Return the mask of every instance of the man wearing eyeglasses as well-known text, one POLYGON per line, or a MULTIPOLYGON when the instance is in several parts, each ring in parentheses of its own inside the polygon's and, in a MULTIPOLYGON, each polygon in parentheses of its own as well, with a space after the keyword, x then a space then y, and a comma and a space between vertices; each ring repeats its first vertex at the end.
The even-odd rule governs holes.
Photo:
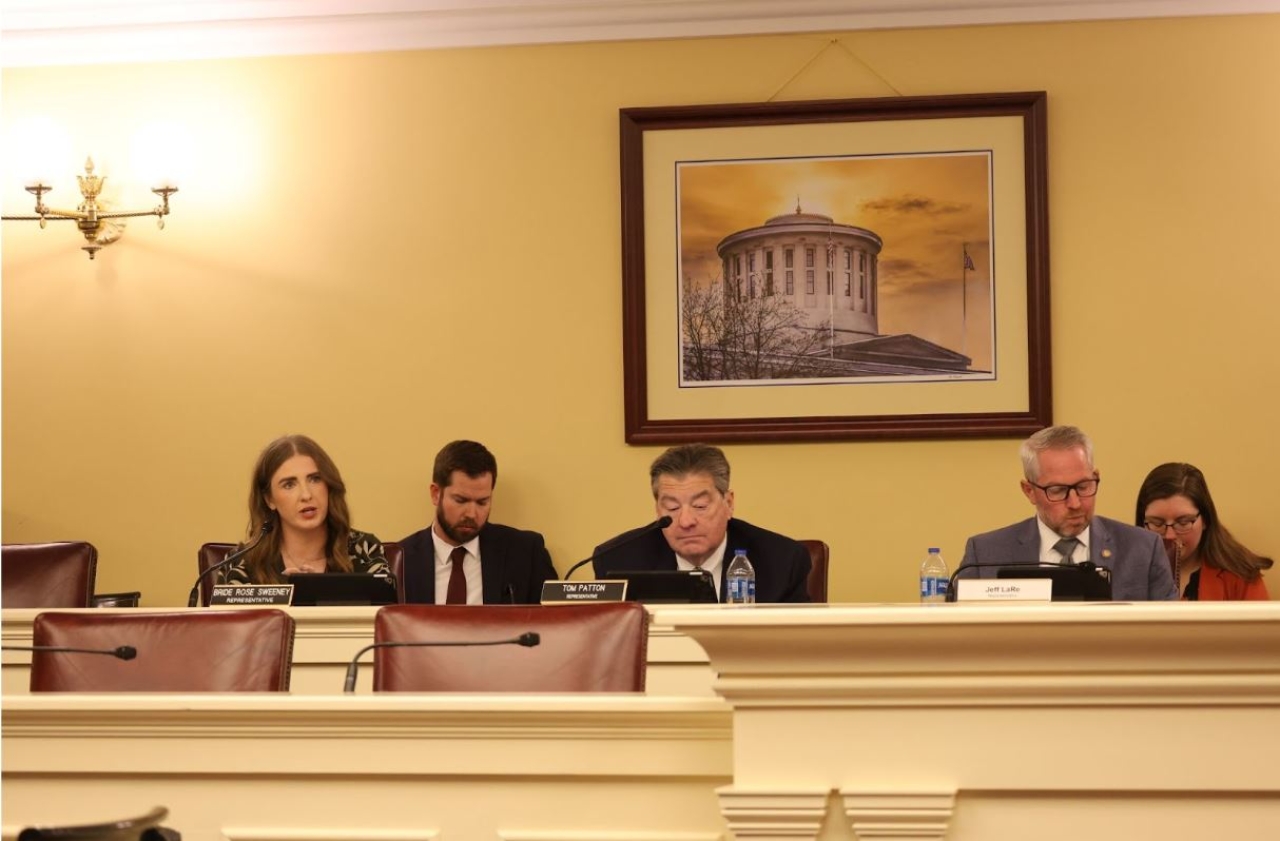
POLYGON ((626 532, 595 548, 593 565, 597 579, 617 572, 703 569, 713 576, 721 601, 725 600, 724 574, 736 550, 745 550, 756 574, 756 599, 757 603, 809 602, 807 582, 811 564, 807 549, 796 541, 734 517, 734 495, 729 483, 730 465, 720 448, 704 444, 689 444, 670 448, 655 459, 649 471, 658 518, 670 517, 671 523, 659 532, 652 524, 626 532))
POLYGON ((1024 473, 1021 489, 1036 510, 1036 516, 1020 523, 969 538, 960 568, 979 565, 969 573, 961 572, 958 577, 994 578, 1000 565, 1041 563, 1066 565, 1090 561, 1111 571, 1112 599, 1125 601, 1177 599, 1177 590, 1158 534, 1093 514, 1101 479, 1093 461, 1091 439, 1075 426, 1056 426, 1041 430, 1025 440, 1020 451, 1024 473))

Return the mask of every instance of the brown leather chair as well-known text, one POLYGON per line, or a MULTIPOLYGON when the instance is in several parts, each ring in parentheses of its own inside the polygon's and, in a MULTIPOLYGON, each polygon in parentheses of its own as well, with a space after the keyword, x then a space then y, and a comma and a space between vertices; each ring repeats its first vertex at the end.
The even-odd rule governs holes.
POLYGON ((204 573, 225 559, 234 548, 236 544, 226 543, 205 543, 200 548, 197 555, 198 574, 203 577, 199 578, 200 601, 201 606, 209 606, 212 589, 219 574, 204 577, 204 573))
POLYGON ((807 590, 811 603, 826 603, 828 599, 828 584, 829 546, 821 540, 799 540, 801 544, 805 546, 809 553, 811 561, 811 568, 807 581, 807 590))
POLYGON ((0 580, 2 587, 0 602, 4 608, 66 608, 91 606, 96 576, 97 550, 90 543, 77 541, 29 544, 5 544, 0 551, 0 580))
POLYGON ((642 605, 633 601, 574 605, 399 605, 382 607, 375 617, 374 642, 434 641, 449 642, 510 639, 530 630, 540 635, 540 644, 530 648, 514 645, 474 647, 392 647, 375 649, 374 691, 457 692, 640 692, 644 691, 649 614, 642 605))
POLYGON ((125 661, 107 654, 33 652, 30 676, 30 692, 79 692, 158 691, 167 692, 288 691, 295 629, 293 617, 278 609, 248 609, 244 610, 182 613, 69 613, 47 612, 37 614, 33 626, 33 645, 108 650, 127 645, 136 649, 136 658, 125 661))
MULTIPOLYGON (((395 577, 397 592, 397 602, 404 603, 404 551, 398 542, 383 542, 384 551, 391 573, 395 577)), ((197 557, 198 573, 202 574, 226 558, 234 548, 236 544, 222 543, 206 543, 201 546, 197 557)), ((208 607, 216 575, 200 579, 200 604, 208 607)))

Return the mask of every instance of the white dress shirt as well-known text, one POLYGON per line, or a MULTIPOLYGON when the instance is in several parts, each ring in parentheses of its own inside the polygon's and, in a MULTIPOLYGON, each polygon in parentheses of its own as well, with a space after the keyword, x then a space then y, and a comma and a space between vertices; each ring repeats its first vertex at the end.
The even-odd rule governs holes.
POLYGON ((727 543, 727 532, 721 543, 708 559, 699 567, 677 554, 676 556, 677 570, 686 571, 701 568, 710 574, 717 594, 717 599, 721 599, 720 591, 721 581, 720 569, 724 560, 727 543))
POLYGON ((1063 559, 1054 548, 1055 543, 1064 538, 1052 530, 1037 516, 1037 523, 1040 535, 1040 549, 1039 558, 1040 562, 1057 565, 1065 563, 1077 564, 1090 559, 1090 527, 1086 527, 1084 531, 1074 537, 1079 541, 1070 559, 1063 559))

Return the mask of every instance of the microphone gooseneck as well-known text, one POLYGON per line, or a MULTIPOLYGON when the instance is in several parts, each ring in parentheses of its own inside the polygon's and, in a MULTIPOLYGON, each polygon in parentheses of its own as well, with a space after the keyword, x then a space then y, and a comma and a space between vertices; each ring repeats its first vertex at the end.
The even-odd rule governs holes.
POLYGON ((6 645, 0 646, 0 650, 9 651, 22 651, 36 653, 79 653, 112 656, 125 661, 135 659, 137 655, 137 649, 132 646, 120 646, 113 649, 93 649, 63 646, 20 646, 6 645))
POLYGON ((574 564, 564 576, 564 580, 568 580, 574 572, 583 566, 604 556, 618 548, 628 544, 652 532, 667 528, 673 521, 671 516, 665 515, 655 521, 629 537, 607 546, 600 551, 574 564))
POLYGON ((273 529, 274 520, 267 520, 263 523, 258 535, 241 549, 230 554, 226 558, 203 571, 199 574, 189 594, 187 608, 196 607, 199 599, 199 588, 201 583, 205 578, 235 562, 257 546, 273 529))
POLYGON ((343 692, 347 694, 354 692, 358 672, 359 658, 368 651, 381 648, 404 647, 463 647, 513 645, 525 647, 534 647, 540 644, 540 633, 529 631, 512 638, 488 641, 387 641, 370 644, 360 649, 350 662, 345 676, 343 692))

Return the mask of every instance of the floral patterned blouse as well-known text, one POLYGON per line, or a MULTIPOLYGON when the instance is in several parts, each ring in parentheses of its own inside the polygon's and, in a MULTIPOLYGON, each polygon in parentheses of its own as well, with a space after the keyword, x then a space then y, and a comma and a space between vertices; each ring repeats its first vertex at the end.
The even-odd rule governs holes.
MULTIPOLYGON (((349 553, 353 566, 353 572, 372 574, 390 574, 390 570, 381 541, 373 534, 352 530, 349 537, 349 553)), ((244 558, 223 569, 220 575, 218 583, 235 584, 248 584, 259 583, 250 580, 249 574, 245 566, 244 558)), ((283 560, 281 560, 281 569, 283 569, 283 560)))

